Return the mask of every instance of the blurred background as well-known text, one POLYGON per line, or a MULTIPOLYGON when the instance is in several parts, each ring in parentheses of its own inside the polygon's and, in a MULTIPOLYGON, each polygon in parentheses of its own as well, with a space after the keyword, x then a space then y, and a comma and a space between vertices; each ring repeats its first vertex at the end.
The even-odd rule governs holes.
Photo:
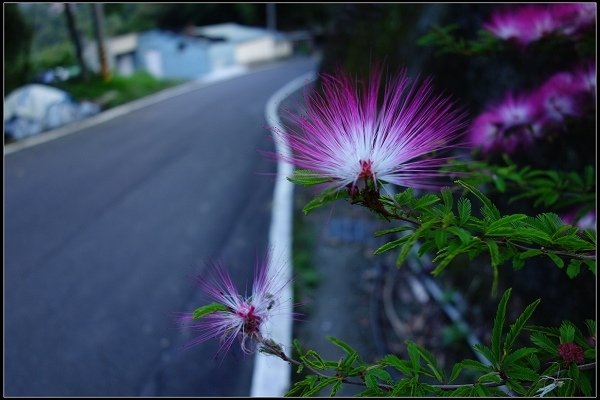
MULTIPOLYGON (((195 335, 172 324, 172 312, 189 312, 204 302, 191 276, 205 273, 207 263, 218 259, 231 266, 236 282, 244 286, 252 276, 253 260, 267 248, 275 165, 257 151, 273 151, 263 111, 270 96, 292 79, 310 71, 330 73, 341 67, 364 79, 373 63, 382 62, 390 73, 405 67, 411 76, 432 76, 435 89, 452 97, 474 119, 509 92, 532 89, 554 73, 571 69, 596 56, 594 29, 584 31, 573 41, 544 42, 524 48, 479 34, 493 12, 515 6, 498 4, 413 4, 163 3, 4 3, 4 143, 5 147, 4 300, 4 394, 8 396, 248 396, 254 359, 235 350, 222 360, 215 357, 219 344, 210 342, 184 352, 180 348, 195 335), (174 94, 58 139, 32 147, 14 147, 51 130, 71 125, 161 91, 174 94)), ((472 327, 471 333, 462 332, 432 296, 421 296, 419 280, 428 272, 395 268, 392 258, 371 256, 379 244, 371 234, 381 224, 368 213, 341 204, 304 218, 299 211, 313 193, 298 187, 295 200, 294 253, 297 299, 306 305, 302 321, 295 323, 295 336, 308 346, 336 357, 323 335, 336 335, 358 349, 369 362, 390 352, 402 355, 404 339, 415 340, 446 360, 445 368, 461 358, 474 358, 466 339, 472 333, 485 342, 498 299, 490 297, 492 274, 487 258, 467 266, 464 259, 452 264, 437 283, 445 298, 459 308, 472 327)), ((535 323, 558 324, 567 317, 577 324, 595 315, 595 281, 587 270, 572 280, 552 264, 538 261, 515 273, 508 263, 500 272, 499 292, 512 285, 515 302, 525 305, 542 296, 535 323)), ((596 162, 595 115, 586 111, 563 122, 559 131, 508 154, 516 165, 580 172, 596 162)), ((568 207, 545 208, 531 201, 509 202, 510 193, 496 192, 492 198, 507 212, 568 212, 568 207)), ((482 153, 474 146, 461 153, 465 159, 502 163, 503 151, 482 153)), ((296 92, 283 106, 293 111, 302 109, 302 92, 296 92)))

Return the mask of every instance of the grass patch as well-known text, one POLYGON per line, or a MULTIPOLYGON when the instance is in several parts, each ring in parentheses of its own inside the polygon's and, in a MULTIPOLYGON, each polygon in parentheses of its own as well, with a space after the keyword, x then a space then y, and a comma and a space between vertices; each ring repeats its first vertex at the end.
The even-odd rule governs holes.
POLYGON ((103 81, 99 75, 92 75, 87 82, 78 79, 70 81, 57 83, 55 86, 70 93, 74 98, 80 101, 86 100, 99 103, 103 109, 107 109, 141 98, 170 87, 175 86, 184 82, 184 80, 160 80, 145 72, 138 72, 130 76, 113 76, 107 81, 103 81))
POLYGON ((311 292, 319 284, 319 275, 315 269, 312 262, 315 245, 315 235, 314 228, 303 214, 301 208, 295 207, 294 214, 293 229, 292 260, 294 268, 294 298, 304 305, 303 314, 307 312, 306 307, 310 304, 311 292))

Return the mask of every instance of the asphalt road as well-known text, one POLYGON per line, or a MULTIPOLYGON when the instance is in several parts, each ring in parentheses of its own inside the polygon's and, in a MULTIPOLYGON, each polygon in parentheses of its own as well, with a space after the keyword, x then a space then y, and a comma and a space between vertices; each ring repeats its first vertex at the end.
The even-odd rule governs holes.
POLYGON ((219 344, 213 341, 184 352, 180 346, 194 334, 177 328, 172 322, 172 312, 190 311, 201 304, 201 294, 190 277, 203 272, 210 260, 220 260, 231 266, 235 278, 241 285, 251 279, 256 255, 262 256, 267 248, 274 175, 276 165, 258 152, 275 148, 265 127, 264 106, 271 94, 292 79, 314 68, 314 62, 303 58, 172 98, 79 132, 5 156, 4 299, 4 395, 13 396, 249 396, 253 357, 234 352, 222 360, 214 358, 219 344))

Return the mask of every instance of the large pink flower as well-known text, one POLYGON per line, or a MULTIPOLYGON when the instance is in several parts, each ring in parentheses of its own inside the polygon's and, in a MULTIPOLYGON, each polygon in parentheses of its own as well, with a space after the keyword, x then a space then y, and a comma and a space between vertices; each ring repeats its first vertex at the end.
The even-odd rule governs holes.
POLYGON ((193 330, 201 333, 185 345, 186 349, 214 338, 219 338, 221 343, 219 352, 227 352, 237 338, 240 342, 242 351, 250 354, 254 349, 254 344, 262 339, 261 330, 267 320, 275 313, 281 313, 290 312, 291 304, 280 301, 281 291, 288 282, 278 284, 277 273, 268 275, 268 255, 265 260, 257 263, 254 276, 251 295, 241 295, 234 284, 230 275, 222 265, 217 264, 208 278, 198 277, 197 282, 204 291, 218 306, 218 310, 207 314, 198 319, 194 319, 193 313, 182 313, 177 316, 176 322, 184 326, 189 326, 193 330))
POLYGON ((315 93, 306 97, 306 115, 290 115, 296 127, 274 132, 275 139, 287 141, 292 149, 292 155, 279 157, 299 168, 312 171, 315 177, 329 179, 331 186, 341 188, 345 186, 354 189, 365 183, 372 182, 378 185, 385 182, 407 187, 426 188, 437 186, 432 180, 442 175, 437 169, 448 160, 432 153, 451 148, 464 126, 464 115, 456 111, 452 102, 447 98, 433 94, 430 79, 420 84, 411 82, 403 70, 395 78, 386 82, 384 89, 380 89, 382 71, 374 67, 370 80, 361 84, 356 82, 347 74, 341 72, 335 76, 329 75, 322 76, 323 88, 322 96, 315 93))

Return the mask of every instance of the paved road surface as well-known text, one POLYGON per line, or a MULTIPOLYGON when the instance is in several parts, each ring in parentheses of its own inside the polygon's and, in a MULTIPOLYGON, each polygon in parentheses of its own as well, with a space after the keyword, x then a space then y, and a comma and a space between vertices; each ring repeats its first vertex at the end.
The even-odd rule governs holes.
POLYGON ((189 311, 200 304, 199 290, 188 277, 203 271, 207 261, 219 259, 232 266, 240 284, 251 279, 254 259, 266 250, 274 176, 261 176, 261 172, 273 173, 276 166, 257 151, 274 149, 265 127, 264 107, 269 96, 288 81, 314 68, 314 61, 297 60, 190 92, 54 141, 5 156, 4 395, 13 396, 248 396, 250 387, 253 357, 233 353, 221 362, 213 360, 218 344, 211 342, 183 353, 179 347, 192 336, 171 324, 171 312, 189 311))

